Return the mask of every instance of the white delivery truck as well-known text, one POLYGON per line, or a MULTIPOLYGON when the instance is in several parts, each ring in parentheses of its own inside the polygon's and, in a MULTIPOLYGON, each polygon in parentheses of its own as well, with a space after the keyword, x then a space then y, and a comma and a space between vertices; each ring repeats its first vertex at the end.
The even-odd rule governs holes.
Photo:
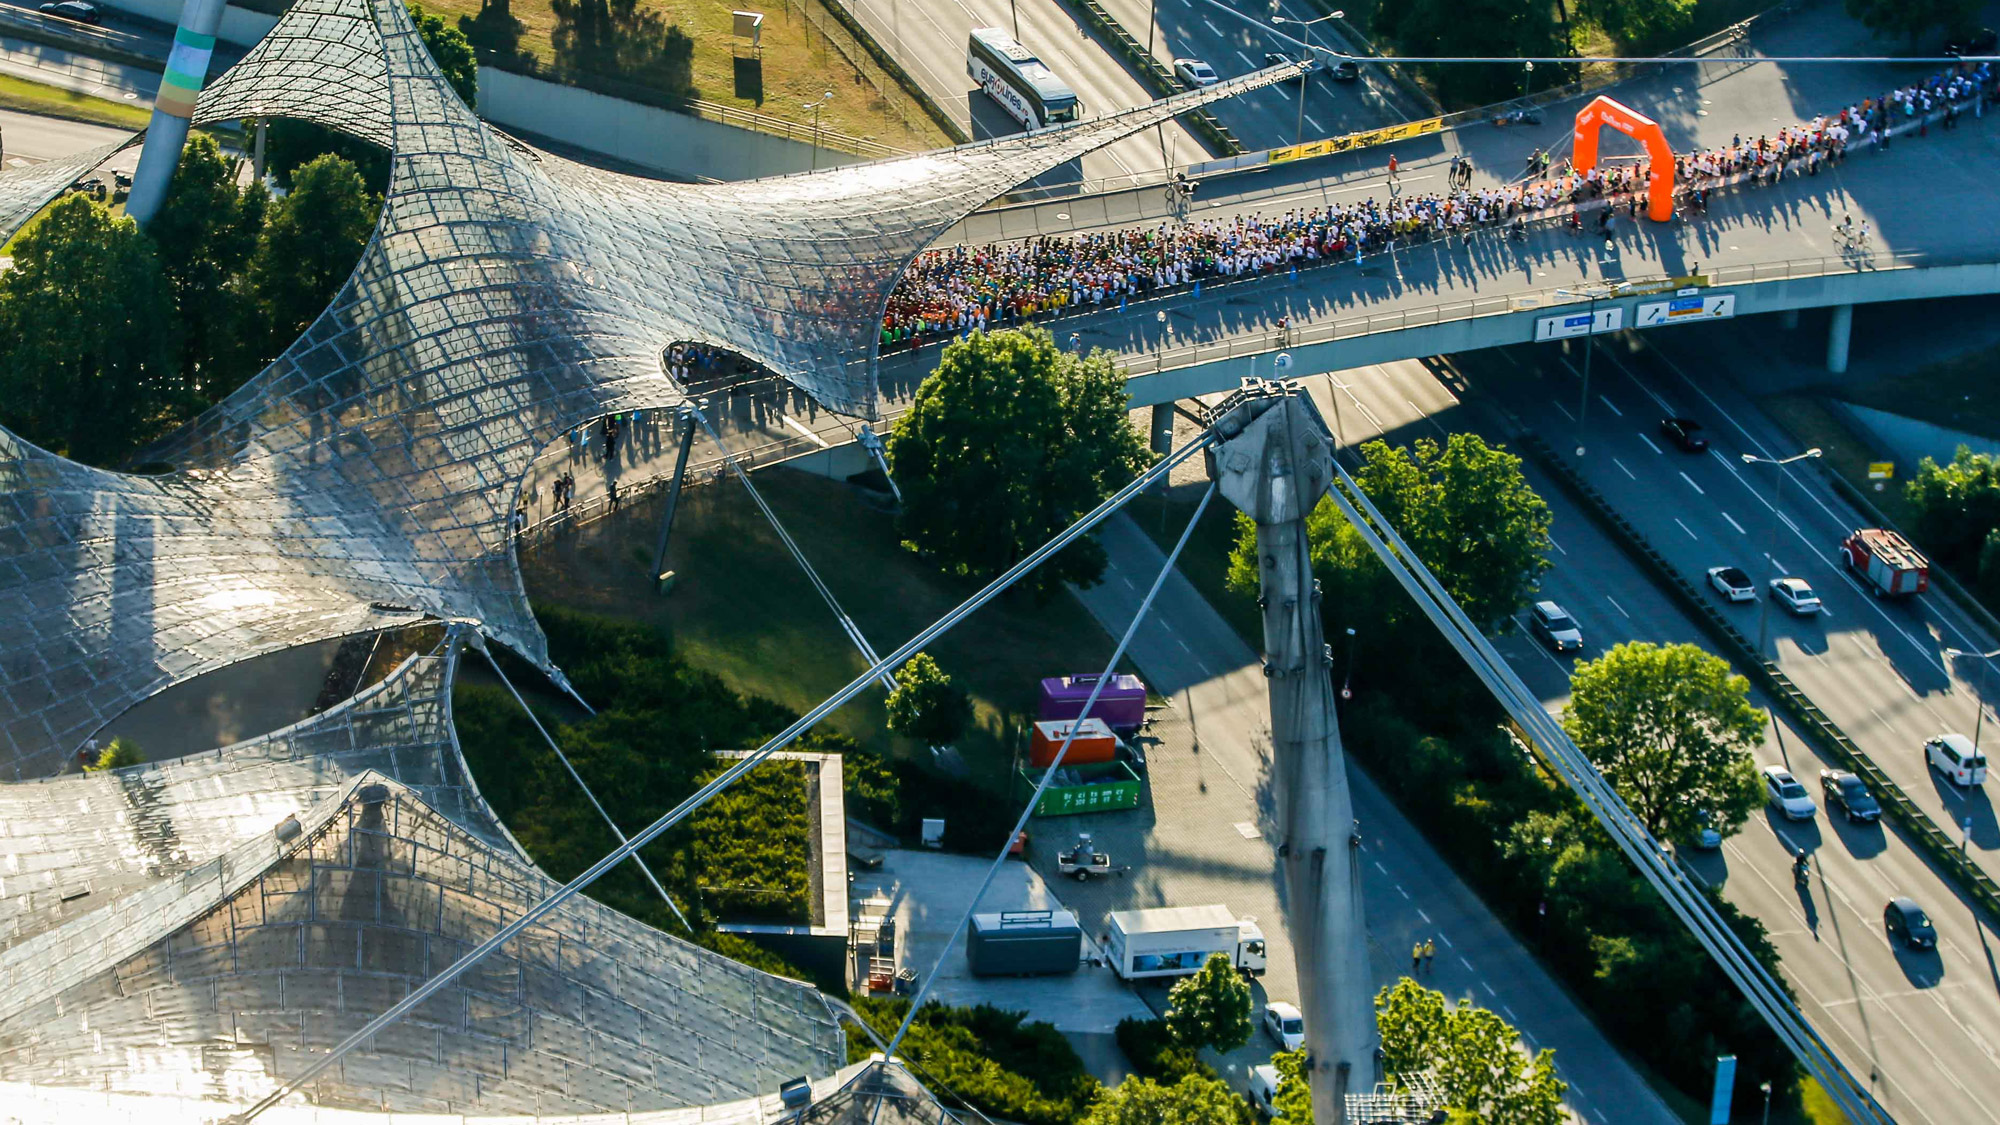
POLYGON ((1129 980, 1190 975, 1198 971, 1213 953, 1224 953, 1239 971, 1260 976, 1266 969, 1266 945, 1263 934, 1253 918, 1239 918, 1222 905, 1189 906, 1110 912, 1107 949, 1113 968, 1122 979, 1129 980))

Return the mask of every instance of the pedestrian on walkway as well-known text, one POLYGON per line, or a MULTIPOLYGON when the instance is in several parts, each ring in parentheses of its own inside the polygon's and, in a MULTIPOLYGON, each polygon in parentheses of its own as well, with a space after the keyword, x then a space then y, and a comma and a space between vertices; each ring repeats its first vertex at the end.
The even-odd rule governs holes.
POLYGON ((1389 181, 1393 183, 1397 181, 1399 165, 1398 159, 1393 153, 1389 159, 1387 167, 1389 181))
POLYGON ((1413 944, 1412 957, 1412 965, 1411 972, 1414 974, 1420 971, 1422 963, 1423 953, 1423 942, 1417 942, 1413 944))
POLYGON ((1436 950, 1434 941, 1427 938, 1422 945, 1424 966, 1427 972, 1433 967, 1436 950))
POLYGON ((611 478, 607 482, 607 490, 609 502, 609 511, 616 512, 620 507, 620 496, 616 480, 611 478))

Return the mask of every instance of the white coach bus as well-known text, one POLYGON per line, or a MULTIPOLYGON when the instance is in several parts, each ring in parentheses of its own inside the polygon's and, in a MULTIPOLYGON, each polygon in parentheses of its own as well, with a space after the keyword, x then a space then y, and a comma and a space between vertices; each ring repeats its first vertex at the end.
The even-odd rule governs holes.
POLYGON ((1047 66, 1000 28, 980 28, 972 31, 968 43, 967 74, 1011 116, 1031 130, 1077 120, 1082 112, 1082 102, 1047 66))

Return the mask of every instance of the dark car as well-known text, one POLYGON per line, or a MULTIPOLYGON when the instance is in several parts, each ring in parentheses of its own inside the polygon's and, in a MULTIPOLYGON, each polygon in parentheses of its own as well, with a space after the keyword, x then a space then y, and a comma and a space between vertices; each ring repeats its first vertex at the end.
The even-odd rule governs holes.
POLYGON ((1670 417, 1661 420, 1659 429, 1662 436, 1684 451, 1698 453, 1705 451, 1709 445, 1709 441, 1700 424, 1692 419, 1681 417, 1670 417))
POLYGON ((1358 79, 1359 75, 1358 64, 1351 58, 1343 57, 1328 70, 1332 79, 1336 81, 1353 81, 1358 79))
POLYGON ((82 0, 60 0, 60 2, 41 3, 37 10, 43 14, 87 24, 95 25, 101 22, 101 11, 96 5, 82 0))
POLYGON ((1888 901, 1884 916, 1886 929, 1891 936, 1911 949, 1926 950, 1935 948, 1937 939, 1935 928, 1925 912, 1911 898, 1900 896, 1888 901))
POLYGON ((1881 807, 1860 778, 1848 771, 1823 768, 1819 774, 1826 803, 1829 809, 1837 805, 1842 809, 1850 823, 1880 821, 1881 807))
POLYGON ((2000 34, 1989 28, 1979 28, 1968 36, 1947 46, 1946 54, 1955 56, 1991 54, 2000 42, 2000 34))

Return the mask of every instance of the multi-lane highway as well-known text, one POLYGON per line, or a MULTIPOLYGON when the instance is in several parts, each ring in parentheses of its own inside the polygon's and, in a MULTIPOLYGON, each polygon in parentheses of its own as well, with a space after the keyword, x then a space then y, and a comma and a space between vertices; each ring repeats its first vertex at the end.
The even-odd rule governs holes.
POLYGON ((4 137, 4 161, 6 166, 13 167, 66 156, 113 141, 129 134, 122 130, 19 112, 0 110, 0 137, 4 137))
MULTIPOLYGON (((1104 7, 1142 43, 1149 43, 1154 56, 1170 67, 1177 58, 1199 58, 1225 78, 1264 68, 1266 53, 1301 55, 1308 35, 1313 46, 1346 51, 1345 40, 1335 40, 1341 27, 1299 0, 1270 0, 1264 4, 1227 4, 1217 0, 1105 0, 1104 7), (1291 21, 1318 20, 1310 29, 1293 22, 1273 24, 1273 16, 1291 21)), ((1270 88, 1215 106, 1213 112, 1251 151, 1377 127, 1423 115, 1371 65, 1351 81, 1335 81, 1325 69, 1307 79, 1304 105, 1300 102, 1298 82, 1270 88)))
MULTIPOLYGON (((848 0, 851 12, 947 111, 977 139, 1020 131, 1019 122, 1007 116, 966 74, 968 34, 977 27, 998 27, 1013 34, 1079 95, 1088 117, 1151 102, 1155 98, 1059 0, 848 0)), ((1107 147, 1082 159, 1082 178, 1108 187, 1125 184, 1146 173, 1208 158, 1207 149, 1177 122, 1107 147)), ((1065 179, 1060 171, 1037 181, 1046 185, 1065 179)))
POLYGON ((1840 563, 1837 548, 1844 536, 1866 523, 1826 488, 1814 466, 1745 465, 1742 454, 1779 459, 1803 451, 1741 394, 1713 354, 1700 366, 1637 340, 1612 338, 1597 349, 1588 401, 1583 401, 1577 358, 1512 348, 1463 359, 1467 369, 1482 372, 1525 422, 1568 451, 1580 443, 1589 451, 1575 463, 1684 574, 1699 582, 1709 567, 1735 564, 1765 583, 1779 575, 1805 578, 1825 603, 1825 613, 1800 619, 1763 600, 1730 609, 1743 633, 1754 638, 1766 617, 1775 660, 1936 822, 1957 837, 1970 824, 1970 855, 1991 873, 2000 873, 2000 826, 1983 789, 1960 790, 1924 765, 1923 740, 1946 731, 1974 734, 1980 663, 1947 657, 1946 650, 1988 651, 1994 644, 1941 590, 1899 601, 1879 599, 1840 563), (1712 443, 1704 453, 1687 454, 1660 437, 1656 425, 1666 415, 1687 415, 1703 422, 1712 443))
MULTIPOLYGON (((1917 1123, 1997 1122, 2000 1110, 1989 1095, 2000 1086, 2000 980, 1985 923, 1894 829, 1853 827, 1823 814, 1811 825, 1786 822, 1761 811, 1717 853, 1684 852, 1690 870, 1766 926, 1805 1015, 1899 1121, 1917 1123), (1937 954, 1915 954, 1893 948, 1882 928, 1882 905, 1894 894, 1911 894, 1937 918, 1942 940, 1937 954), (1814 853, 1816 871, 1809 891, 1799 892, 1789 875, 1789 852, 1799 846, 1814 853)), ((1542 581, 1543 592, 1568 609, 1584 629, 1587 659, 1626 639, 1714 647, 1690 620, 1544 474, 1529 466, 1530 481, 1553 508, 1554 568, 1542 581)), ((1313 378, 1312 391, 1331 426, 1337 401, 1349 445, 1379 431, 1400 442, 1453 429, 1477 429, 1500 441, 1509 432, 1499 413, 1480 408, 1490 391, 1519 417, 1502 385, 1540 385, 1559 376, 1527 374, 1535 353, 1495 352, 1489 365, 1469 374, 1474 405, 1454 408, 1452 394, 1418 362, 1401 362, 1313 378)), ((1557 657, 1523 632, 1496 640, 1501 651, 1553 712, 1565 706, 1574 656, 1557 657)), ((1760 764, 1784 763, 1816 791, 1821 762, 1797 730, 1785 725, 1755 750, 1760 764)), ((1636 522, 1687 519, 1680 505, 1660 502, 1626 508, 1636 522)), ((1630 419, 1640 417, 1629 385, 1606 390, 1630 419)), ((1589 456, 1612 452, 1602 431, 1595 431, 1589 456)))

